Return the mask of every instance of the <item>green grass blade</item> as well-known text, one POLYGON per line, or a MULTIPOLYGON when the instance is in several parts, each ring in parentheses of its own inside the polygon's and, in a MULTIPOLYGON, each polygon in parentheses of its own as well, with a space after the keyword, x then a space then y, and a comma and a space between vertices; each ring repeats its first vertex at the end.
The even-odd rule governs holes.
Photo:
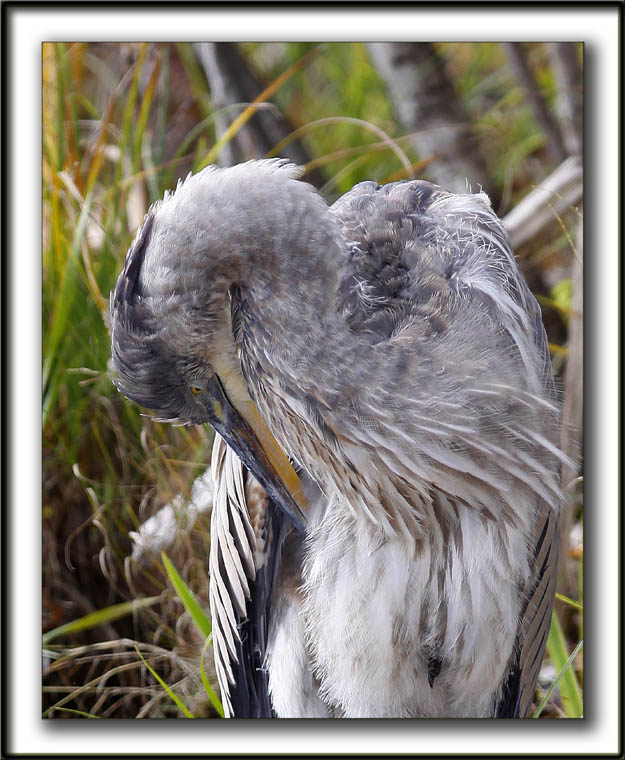
POLYGON ((194 718, 194 716, 188 709, 180 699, 154 670, 145 659, 136 645, 135 644, 135 649, 142 662, 153 676, 163 688, 173 701, 187 718, 194 718))
POLYGON ((188 587, 182 579, 169 559, 165 552, 161 552, 161 557, 164 566, 175 590, 196 626, 204 638, 208 638, 211 633, 211 624, 208 617, 188 587))
POLYGON ((66 46, 62 43, 58 43, 54 48, 57 71, 57 99, 55 115, 56 119, 57 155, 57 161, 56 168, 58 172, 63 169, 65 158, 65 130, 64 126, 65 112, 65 94, 67 86, 65 79, 66 70, 63 64, 63 58, 66 54, 66 46))
POLYGON ((584 641, 579 642, 570 656, 567 650, 565 638, 555 611, 552 616, 547 644, 547 648, 553 664, 557 671, 558 675, 551 687, 560 686, 560 695, 565 713, 569 718, 580 718, 583 712, 583 704, 581 692, 576 674, 572 664, 584 641))
POLYGON ((145 607, 151 606, 160 600, 160 596, 153 596, 121 603, 99 610, 53 629, 43 634, 42 641, 42 645, 44 648, 50 644, 50 642, 60 636, 96 627, 125 616, 145 607))
POLYGON ((141 147, 146 126, 147 125, 153 98, 160 74, 160 64, 159 59, 157 59, 146 88, 139 110, 139 114, 136 122, 133 140, 133 149, 132 154, 135 162, 134 171, 138 172, 140 167, 141 147))
MULTIPOLYGON (((583 640, 580 640, 571 654, 567 659, 566 663, 553 682, 544 696, 532 717, 537 719, 551 697, 555 689, 566 674, 571 671, 570 667, 578 653, 583 645, 583 640)), ((580 701, 580 711, 578 715, 567 715, 567 717, 581 717, 582 711, 580 701)))
POLYGON ((202 652, 200 664, 201 679, 208 697, 211 703, 222 719, 224 715, 222 703, 210 685, 204 669, 204 659, 206 650, 211 640, 211 624, 209 619, 191 591, 182 579, 164 551, 161 557, 170 580, 187 611, 200 632, 206 639, 202 652))
POLYGON ((579 602, 572 599, 564 594, 556 593, 556 598, 561 601, 579 610, 583 610, 583 604, 579 602))
POLYGON ((58 292, 54 300, 54 307, 48 325, 44 327, 42 383, 44 390, 43 413, 43 424, 45 425, 48 414, 55 401, 60 383, 62 382, 65 369, 59 361, 59 349, 62 343, 72 331, 72 319, 76 309, 76 294, 78 290, 77 284, 79 279, 81 241, 86 228, 93 198, 89 194, 85 199, 74 232, 70 252, 66 259, 58 292))
POLYGON ((205 654, 208 647, 212 640, 210 636, 206 640, 201 654, 200 667, 201 678, 206 692, 213 706, 220 716, 222 718, 224 718, 224 712, 222 704, 220 700, 215 693, 210 684, 206 675, 204 665, 205 654))
MULTIPOLYGON (((578 578, 579 600, 583 607, 584 589, 584 575, 583 564, 584 566, 583 550, 579 556, 578 565, 578 578)), ((580 639, 584 639, 584 617, 582 613, 579 617, 579 635, 580 639)))

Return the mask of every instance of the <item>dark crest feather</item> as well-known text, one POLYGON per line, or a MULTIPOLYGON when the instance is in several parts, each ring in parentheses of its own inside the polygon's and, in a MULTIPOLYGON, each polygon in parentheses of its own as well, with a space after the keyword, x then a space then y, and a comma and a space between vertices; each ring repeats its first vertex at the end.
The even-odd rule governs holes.
POLYGON ((111 297, 111 311, 110 316, 112 361, 116 375, 112 381, 121 393, 136 403, 154 411, 164 419, 175 419, 179 417, 183 404, 180 393, 183 382, 179 367, 182 360, 167 350, 161 338, 148 300, 144 298, 141 289, 141 271, 153 231, 154 213, 151 209, 127 255, 125 266, 118 279, 111 297))

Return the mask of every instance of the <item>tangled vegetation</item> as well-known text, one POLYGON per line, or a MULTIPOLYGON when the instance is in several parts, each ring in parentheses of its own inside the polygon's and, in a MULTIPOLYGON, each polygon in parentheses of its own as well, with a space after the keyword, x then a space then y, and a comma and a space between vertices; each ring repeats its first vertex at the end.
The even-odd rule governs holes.
MULTIPOLYGON (((201 499, 191 488, 208 467, 211 430, 160 425, 117 394, 108 376, 109 341, 106 323, 107 299, 135 231, 148 207, 181 177, 231 153, 237 161, 256 156, 262 115, 280 120, 282 134, 261 155, 284 155, 299 149, 309 178, 330 201, 364 178, 382 183, 411 176, 433 178, 446 159, 445 149, 425 154, 418 127, 410 128, 400 116, 382 72, 365 44, 255 43, 232 46, 236 60, 250 75, 250 95, 240 102, 220 102, 203 69, 201 52, 190 44, 45 43, 43 47, 43 584, 44 716, 49 717, 218 717, 220 712, 207 637, 207 566, 209 527, 205 509, 188 510, 201 499), (156 546, 140 544, 141 528, 155 514, 168 525, 167 541, 156 546)), ((470 126, 488 171, 488 189, 500 216, 505 216, 558 169, 567 152, 560 156, 515 66, 516 53, 498 44, 447 43, 429 46, 470 126)), ((548 222, 516 246, 521 267, 542 305, 556 374, 565 400, 566 425, 573 425, 575 381, 566 377, 577 310, 574 267, 580 256, 581 196, 558 191, 543 202, 548 222)), ((574 471, 565 484, 571 499, 557 605, 536 701, 539 717, 578 717, 582 711, 583 563, 581 474, 574 471)), ((549 115, 558 111, 561 84, 546 44, 524 45, 521 58, 549 115)))

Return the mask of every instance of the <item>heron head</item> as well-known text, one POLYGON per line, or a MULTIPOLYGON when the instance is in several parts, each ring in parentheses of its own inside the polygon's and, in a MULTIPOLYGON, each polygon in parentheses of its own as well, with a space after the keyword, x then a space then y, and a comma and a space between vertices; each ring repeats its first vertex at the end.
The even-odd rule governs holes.
POLYGON ((114 384, 128 398, 153 412, 158 419, 186 424, 210 423, 239 456, 275 500, 300 527, 305 498, 298 478, 291 464, 261 418, 249 394, 241 370, 232 320, 232 293, 241 273, 241 245, 253 251, 259 242, 246 239, 244 231, 228 228, 228 215, 232 222, 231 196, 217 180, 222 171, 210 169, 186 180, 176 191, 150 209, 127 254, 126 262, 110 298, 110 322, 114 384))

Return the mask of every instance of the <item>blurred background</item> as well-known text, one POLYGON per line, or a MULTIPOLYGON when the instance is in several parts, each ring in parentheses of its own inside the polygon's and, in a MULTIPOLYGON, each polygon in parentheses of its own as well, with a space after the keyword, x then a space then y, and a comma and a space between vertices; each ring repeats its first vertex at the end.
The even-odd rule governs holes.
POLYGON ((215 162, 223 166, 253 158, 282 155, 305 167, 305 177, 330 203, 360 180, 372 179, 382 183, 415 177, 427 179, 456 192, 484 189, 507 227, 522 270, 541 305, 563 409, 562 447, 574 463, 561 476, 569 500, 563 513, 558 597, 535 703, 537 718, 579 717, 582 713, 583 655, 582 268, 582 44, 570 43, 278 43, 45 43, 42 50, 43 336, 43 530, 42 593, 44 718, 219 717, 220 707, 206 634, 209 629, 207 568, 211 487, 206 473, 212 442, 211 429, 173 427, 153 421, 115 391, 108 374, 107 300, 129 245, 150 204, 188 173, 215 162))

